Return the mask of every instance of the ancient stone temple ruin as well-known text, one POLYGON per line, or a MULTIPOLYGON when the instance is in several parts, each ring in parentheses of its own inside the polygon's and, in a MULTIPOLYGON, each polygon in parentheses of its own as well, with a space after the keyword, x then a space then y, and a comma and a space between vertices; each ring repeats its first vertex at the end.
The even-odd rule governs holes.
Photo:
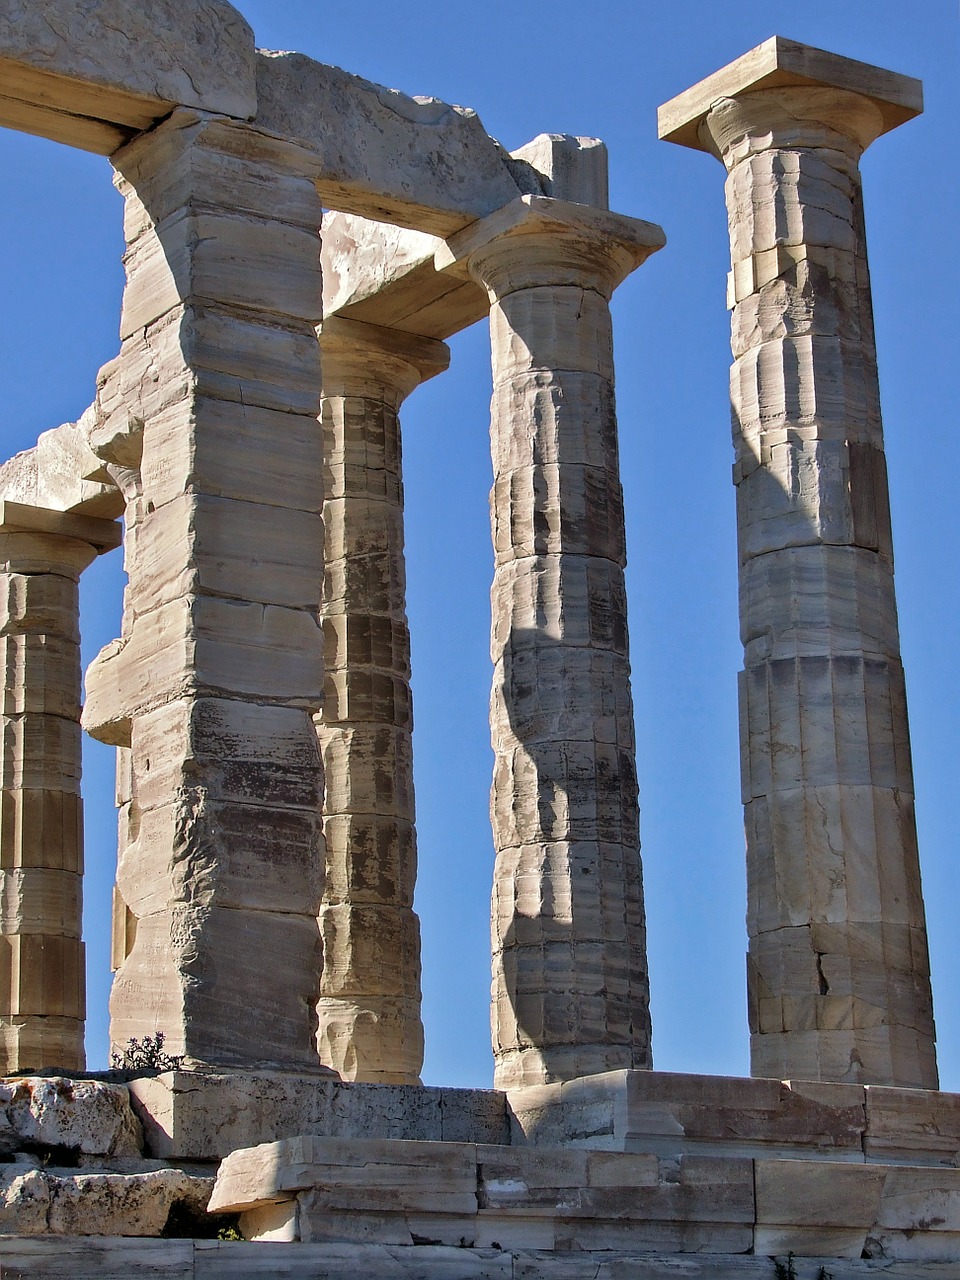
POLYGON ((922 110, 918 81, 775 37, 660 108, 661 137, 717 157, 726 169, 743 674, 741 732, 747 849, 751 1079, 664 1074, 652 1070, 610 309, 612 291, 666 241, 659 226, 608 210, 606 148, 594 139, 545 134, 507 154, 469 109, 404 96, 298 54, 258 53, 249 26, 225 0, 51 1, 57 28, 34 7, 1 0, 0 123, 109 156, 125 203, 126 273, 118 356, 98 372, 91 408, 0 468, 0 535, 5 685, 0 822, 0 1056, 4 1065, 0 1274, 84 1279, 137 1272, 194 1280, 226 1276, 524 1278, 957 1277, 960 1266, 960 1098, 939 1093, 859 169, 865 147, 922 110), (489 316, 493 368, 492 821, 496 860, 492 915, 494 1089, 423 1087, 420 967, 399 413, 405 397, 448 366, 446 338, 489 316), (80 728, 117 749, 119 823, 110 1026, 116 1046, 163 1031, 176 1070, 85 1075, 80 728), (88 564, 122 545, 127 579, 121 633, 87 669, 82 713, 77 580, 88 564))

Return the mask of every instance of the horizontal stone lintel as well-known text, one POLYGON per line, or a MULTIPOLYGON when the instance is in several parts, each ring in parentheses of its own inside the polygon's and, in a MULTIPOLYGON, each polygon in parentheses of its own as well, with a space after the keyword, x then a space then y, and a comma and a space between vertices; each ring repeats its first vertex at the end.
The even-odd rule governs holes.
POLYGON ((0 499, 0 533, 38 533, 55 535, 87 543, 95 548, 101 554, 119 547, 122 541, 122 525, 118 522, 106 519, 22 504, 0 499))

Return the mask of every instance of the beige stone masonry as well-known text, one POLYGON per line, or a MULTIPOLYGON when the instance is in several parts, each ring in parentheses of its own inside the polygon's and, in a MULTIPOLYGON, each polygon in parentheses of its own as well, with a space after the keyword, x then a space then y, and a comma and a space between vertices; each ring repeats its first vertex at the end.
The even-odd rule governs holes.
POLYGON ((151 128, 179 104, 246 118, 256 111, 254 35, 240 13, 224 0, 151 0, 149 7, 127 0, 104 0, 92 6, 82 0, 58 0, 54 11, 18 0, 3 0, 0 10, 0 124, 38 134, 83 149, 109 155, 136 132, 151 128))
MULTIPOLYGON (((774 1273, 771 1258, 763 1256, 700 1254, 681 1257, 660 1252, 617 1249, 560 1253, 531 1249, 473 1249, 435 1245, 319 1244, 203 1240, 67 1239, 32 1239, 0 1241, 0 1259, 13 1275, 48 1280, 125 1280, 132 1274, 162 1274, 166 1280, 233 1280, 240 1275, 255 1280, 283 1275, 291 1280, 357 1280, 357 1276, 395 1280, 769 1280, 774 1273)), ((826 1258, 795 1258, 797 1280, 819 1280, 824 1274, 832 1280, 954 1280, 954 1264, 934 1261, 850 1260, 826 1258)), ((777 1259, 786 1268, 787 1257, 777 1259)))
POLYGON ((287 1072, 214 1072, 198 1070, 178 1071, 132 1080, 129 1087, 132 1105, 144 1128, 146 1150, 151 1156, 172 1161, 219 1161, 236 1149, 304 1134, 327 1135, 346 1139, 376 1137, 444 1142, 510 1143, 505 1096, 493 1090, 452 1089, 432 1086, 372 1084, 341 1081, 329 1073, 324 1079, 287 1072))
POLYGON ((491 506, 495 562, 491 651, 495 669, 490 715, 495 764, 491 809, 497 855, 492 913, 493 973, 492 1020, 497 1086, 543 1083, 618 1067, 650 1065, 648 994, 623 568, 625 553, 614 400, 609 296, 623 277, 665 242, 659 227, 548 197, 526 196, 448 242, 437 254, 438 265, 460 264, 485 286, 490 300, 494 384, 491 425, 494 478, 491 506))
POLYGON ((221 1165, 209 1210, 241 1212, 241 1227, 248 1236, 262 1226, 275 1238, 299 1239, 305 1242, 367 1242, 403 1246, 422 1240, 453 1247, 559 1250, 626 1247, 714 1253, 746 1251, 752 1239, 754 1212, 753 1168, 750 1160, 707 1160, 691 1157, 663 1164, 654 1156, 568 1150, 514 1149, 471 1144, 301 1138, 232 1153, 221 1165))
POLYGON ((489 314, 485 292, 476 282, 458 271, 439 270, 434 258, 443 241, 436 236, 347 213, 333 212, 324 215, 322 250, 324 313, 437 339, 446 339, 489 314))
POLYGON ((0 1065, 4 1072, 51 1067, 84 1068, 85 975, 81 923, 83 844, 80 723, 79 575, 98 555, 119 545, 121 528, 111 521, 24 505, 0 500, 0 651, 4 670, 0 770, 0 1065))
POLYGON ((913 806, 913 783, 894 590, 892 544, 858 159, 872 139, 922 110, 918 82, 775 38, 661 109, 661 135, 720 155, 725 165, 731 251, 732 375, 744 671, 741 678, 742 773, 747 843, 750 1023, 753 1074, 931 1088, 937 1081, 931 996, 913 806))
MULTIPOLYGON (((455 262, 436 260, 442 244, 437 236, 352 214, 336 212, 324 216, 322 252, 324 312, 443 340, 487 316, 489 308, 485 290, 455 262)), ((606 146, 597 139, 544 133, 511 154, 511 173, 525 194, 542 195, 603 209, 608 208, 608 170, 606 146)))
POLYGON ((183 110, 112 158, 125 199, 126 267, 121 356, 101 373, 97 419, 89 441, 123 492, 126 504, 125 562, 128 576, 121 636, 89 668, 84 723, 94 735, 121 748, 118 772, 120 817, 115 980, 111 1003, 113 1044, 163 1031, 169 1053, 222 1066, 262 1064, 317 1071, 316 1014, 321 958, 317 918, 323 886, 322 770, 313 722, 322 702, 321 634, 317 615, 323 559, 319 354, 314 331, 320 317, 319 200, 296 148, 230 121, 183 110))
POLYGON ((33 448, 16 455, 0 466, 0 499, 53 510, 89 515, 110 520, 123 514, 123 499, 115 483, 106 471, 103 461, 92 452, 88 437, 96 418, 95 404, 76 423, 66 423, 41 434, 33 448))
MULTIPOLYGON (((96 1236, 103 1266, 124 1255, 102 1233, 160 1235, 173 1206, 195 1212, 223 1156, 213 1212, 240 1210, 249 1254, 222 1256, 223 1274, 266 1274, 271 1265, 293 1275, 333 1274, 350 1257, 362 1275, 470 1276, 492 1256, 507 1264, 506 1276, 660 1280, 768 1277, 793 1252, 796 1280, 832 1277, 953 1277, 960 1249, 960 1099, 952 1095, 860 1085, 749 1080, 635 1071, 510 1091, 511 1134, 502 1130, 503 1093, 349 1083, 276 1073, 215 1075, 192 1071, 130 1081, 131 1102, 144 1123, 145 1157, 124 1085, 56 1078, 0 1081, 0 1227, 57 1238, 60 1261, 50 1263, 25 1240, 0 1239, 0 1261, 6 1270, 20 1262, 66 1280, 83 1274, 81 1244, 70 1233, 96 1236), (78 1167, 57 1169, 54 1158, 72 1153, 78 1167)), ((165 1274, 195 1278, 166 1241, 165 1274)))
MULTIPOLYGON (((117 1172, 84 1171, 32 1168, 15 1165, 0 1165, 0 1233, 24 1238, 37 1237, 59 1240, 74 1238, 161 1237, 171 1219, 182 1222, 187 1214, 196 1219, 204 1215, 213 1182, 209 1176, 197 1177, 173 1168, 117 1172)), ((4 1263, 0 1245, 0 1266, 4 1263)))
POLYGON ((798 87, 828 86, 838 90, 852 92, 870 99, 880 113, 881 134, 912 118, 922 110, 922 86, 919 80, 778 36, 772 36, 754 49, 665 104, 658 111, 659 136, 663 139, 700 150, 713 148, 709 126, 703 127, 717 101, 764 90, 798 87))
POLYGON ((333 317, 323 323, 320 338, 323 380, 325 574, 321 609, 326 669, 323 712, 317 722, 325 775, 324 827, 327 855, 326 886, 320 920, 324 954, 318 1033, 321 1059, 348 1080, 402 1084, 418 1083, 423 1054, 423 1031, 420 1016, 420 925, 412 907, 416 873, 409 637, 405 608, 400 403, 420 382, 445 370, 450 354, 442 342, 333 317))
MULTIPOLYGON (((907 1261, 954 1263, 960 1241, 960 1169, 688 1154, 666 1159, 652 1154, 549 1148, 517 1149, 468 1144, 301 1137, 232 1153, 220 1166, 209 1210, 240 1213, 241 1228, 248 1238, 309 1243, 377 1244, 401 1247, 430 1245, 548 1251, 556 1254, 624 1250, 640 1260, 645 1254, 704 1255, 750 1254, 770 1258, 907 1261)), ((640 1275, 687 1274, 684 1270, 664 1273, 652 1267, 640 1275)))
POLYGON ((257 57, 258 128, 295 142, 314 158, 309 171, 326 206, 438 235, 449 234, 516 198, 520 191, 504 159, 502 148, 486 134, 477 112, 430 97, 415 98, 297 53, 259 51, 257 57))
POLYGON ((54 1076, 28 1077, 0 1081, 0 1154, 6 1159, 34 1148, 72 1152, 76 1160, 137 1160, 143 1151, 143 1130, 132 1109, 129 1090, 122 1084, 54 1076))

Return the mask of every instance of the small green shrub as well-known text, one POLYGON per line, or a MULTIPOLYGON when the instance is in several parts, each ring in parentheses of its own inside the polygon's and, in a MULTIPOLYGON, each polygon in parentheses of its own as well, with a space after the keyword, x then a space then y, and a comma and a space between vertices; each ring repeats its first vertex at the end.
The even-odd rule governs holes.
POLYGON ((184 1055, 170 1055, 163 1051, 164 1033, 159 1031, 153 1036, 146 1036, 142 1039, 131 1038, 123 1052, 111 1054, 111 1064, 114 1069, 132 1071, 167 1071, 179 1069, 184 1061, 184 1055))

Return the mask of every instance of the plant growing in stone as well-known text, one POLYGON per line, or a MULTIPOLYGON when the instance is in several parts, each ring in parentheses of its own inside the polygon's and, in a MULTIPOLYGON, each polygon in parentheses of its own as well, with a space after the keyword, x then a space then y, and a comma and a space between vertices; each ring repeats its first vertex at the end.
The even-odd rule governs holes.
POLYGON ((122 1052, 111 1054, 111 1064, 114 1069, 141 1071, 167 1071, 179 1069, 184 1061, 184 1055, 171 1055, 166 1053, 163 1048, 165 1038, 163 1031, 159 1031, 153 1036, 146 1036, 141 1039, 131 1038, 122 1052))
POLYGON ((786 1263, 773 1258, 775 1280, 797 1280, 797 1274, 794 1265, 794 1256, 791 1252, 788 1256, 786 1263))

